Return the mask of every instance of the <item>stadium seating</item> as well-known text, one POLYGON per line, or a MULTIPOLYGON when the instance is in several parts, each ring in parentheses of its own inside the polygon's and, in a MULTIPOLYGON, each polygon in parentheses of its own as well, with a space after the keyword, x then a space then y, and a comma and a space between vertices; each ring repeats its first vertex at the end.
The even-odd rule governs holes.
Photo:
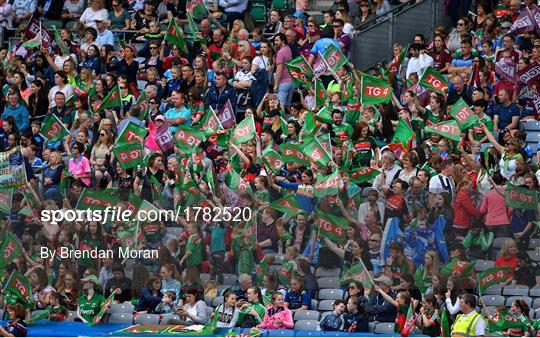
POLYGON ((160 322, 160 316, 157 314, 138 314, 134 319, 134 324, 159 324, 160 322))
POLYGON ((237 284, 238 278, 236 275, 227 273, 224 273, 223 276, 223 284, 226 285, 233 285, 237 284))
POLYGON ((483 295, 481 298, 484 302, 486 306, 496 306, 501 305, 505 303, 505 297, 504 297, 500 295, 483 295))
POLYGON ((533 302, 532 298, 527 296, 512 296, 506 298, 506 302, 505 305, 507 306, 511 306, 512 302, 521 299, 523 299, 525 302, 529 307, 532 306, 532 302, 533 302))
POLYGON ((322 300, 318 305, 318 310, 321 311, 331 311, 333 310, 333 306, 334 300, 322 300))
POLYGON ((316 269, 315 274, 316 277, 337 277, 340 275, 341 269, 339 268, 327 269, 322 267, 318 267, 320 268, 316 269))
POLYGON ((160 324, 167 324, 169 320, 173 319, 178 320, 180 320, 179 316, 171 314, 166 314, 161 316, 160 324))
POLYGON ((502 286, 498 285, 494 285, 490 287, 482 294, 487 295, 501 295, 502 290, 502 286))
POLYGON ((121 303, 119 304, 111 304, 109 308, 109 313, 133 313, 135 308, 134 305, 133 305, 129 303, 121 303))
POLYGON ((393 334, 394 332, 394 323, 377 323, 374 328, 374 333, 377 334, 393 334))
POLYGON ((221 296, 217 296, 219 297, 215 297, 212 301, 212 306, 215 307, 216 307, 222 304, 223 302, 223 298, 225 297, 221 296))
POLYGON ((340 289, 321 289, 318 294, 317 300, 332 300, 343 299, 344 293, 344 291, 340 289))
POLYGON ((481 272, 494 267, 495 262, 494 261, 478 260, 477 260, 475 265, 474 267, 477 272, 481 272))
POLYGON ((313 320, 318 321, 320 316, 320 312, 313 310, 301 310, 294 313, 294 319, 295 321, 304 320, 313 320))
POLYGON ((527 296, 529 291, 529 287, 524 285, 507 285, 505 286, 504 286, 502 291, 502 295, 507 296, 527 296))
POLYGON ((532 297, 540 297, 540 287, 534 287, 529 290, 529 295, 532 297))
POLYGON ((540 131, 540 121, 526 121, 528 122, 523 122, 522 125, 523 129, 528 132, 533 131, 540 131))
POLYGON ((295 323, 294 329, 297 330, 316 330, 318 326, 319 322, 315 320, 300 320, 296 322, 295 323))
POLYGON ((133 324, 133 314, 129 313, 112 313, 109 318, 108 321, 109 323, 126 324, 133 324))
POLYGON ((540 262, 540 251, 528 251, 528 254, 530 259, 535 262, 540 262))
POLYGON ((320 277, 322 278, 318 278, 318 285, 320 289, 335 288, 339 285, 338 280, 339 282, 339 278, 333 277, 320 277))

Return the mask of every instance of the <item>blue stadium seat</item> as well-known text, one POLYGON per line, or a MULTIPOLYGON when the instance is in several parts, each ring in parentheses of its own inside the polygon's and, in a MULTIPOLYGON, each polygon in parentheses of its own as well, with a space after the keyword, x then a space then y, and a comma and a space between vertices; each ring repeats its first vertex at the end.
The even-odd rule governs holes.
POLYGON ((540 132, 529 132, 527 133, 526 142, 531 143, 538 143, 540 140, 540 132))
POLYGON ((319 319, 320 314, 318 311, 314 310, 301 310, 294 313, 294 319, 295 321, 304 320, 313 320, 318 321, 319 319))
POLYGON ((214 310, 214 308, 210 306, 211 307, 206 307, 206 312, 207 318, 211 318, 210 317, 214 310))
POLYGON ((211 276, 209 274, 205 273, 201 273, 200 276, 200 278, 203 283, 211 279, 210 278, 211 276))
POLYGON ((540 131, 540 122, 538 121, 525 121, 527 122, 522 122, 522 128, 526 131, 528 132, 533 131, 540 131))
POLYGON ((322 278, 318 278, 318 285, 320 289, 335 288, 339 287, 339 278, 337 277, 320 277, 322 278))
POLYGON ((237 283, 238 279, 238 278, 236 275, 227 273, 224 273, 223 276, 223 284, 226 285, 234 285, 237 283))
POLYGON ((108 319, 108 323, 127 324, 133 324, 133 315, 130 313, 112 313, 108 319))
POLYGON ((313 310, 317 310, 318 308, 318 300, 314 299, 313 300, 312 298, 311 303, 310 309, 313 310))
POLYGON ((157 314, 149 314, 145 313, 147 314, 140 314, 134 318, 134 324, 159 324, 160 322, 160 316, 157 314))
POLYGON ((119 304, 111 304, 109 308, 109 313, 130 313, 130 314, 134 312, 134 307, 135 306, 129 303, 123 303, 119 304))
POLYGON ((494 261, 478 260, 477 260, 475 265, 474 267, 477 272, 481 272, 494 267, 495 262, 494 261))
MULTIPOLYGON (((540 297, 540 287, 534 287, 529 290, 529 295, 532 297, 540 297)), ((540 307, 540 304, 539 305, 540 307)))
POLYGON ((535 248, 540 247, 540 239, 538 238, 531 238, 529 244, 529 249, 537 249, 535 248))
POLYGON ((317 330, 317 329, 319 323, 318 321, 310 320, 300 320, 296 322, 295 323, 294 329, 297 330, 317 330))
POLYGON ((513 296, 506 298, 506 306, 511 306, 512 302, 516 301, 517 300, 522 299, 526 302, 529 307, 532 306, 533 301, 531 297, 527 296, 513 296))
POLYGON ((322 267, 320 267, 316 270, 315 275, 317 277, 338 277, 340 274, 341 270, 340 268, 326 269, 322 267))
POLYGON ((69 311, 68 314, 67 322, 73 322, 77 316, 77 311, 69 311))
POLYGON ((321 311, 333 311, 333 306, 334 300, 323 300, 319 302, 318 306, 318 310, 321 311))
POLYGON ((344 291, 340 289, 322 289, 318 292, 318 296, 317 299, 320 300, 332 300, 343 299, 344 291))
POLYGON ((216 307, 222 304, 223 302, 223 298, 225 297, 221 296, 217 296, 219 297, 215 297, 212 301, 212 306, 215 307, 216 307))
POLYGON ((535 309, 540 308, 540 298, 535 298, 532 305, 532 309, 535 309))
POLYGON ((529 291, 529 287, 524 285, 507 285, 503 287, 502 294, 506 296, 527 296, 529 291))
POLYGON ((540 252, 538 251, 528 251, 529 258, 533 261, 538 262, 540 262, 540 252))
POLYGON ((505 304, 505 297, 504 297, 500 295, 483 295, 481 298, 484 302, 486 306, 500 306, 505 304))
POLYGON ((217 295, 220 296, 221 296, 223 292, 231 287, 233 285, 219 285, 217 288, 217 295))
POLYGON ((204 295, 204 300, 207 306, 212 306, 212 302, 214 297, 212 297, 208 295, 204 295))
POLYGON ((180 320, 180 317, 178 315, 170 314, 165 314, 161 316, 160 324, 164 325, 167 324, 170 319, 180 320))
POLYGON ((502 291, 502 286, 500 285, 494 285, 490 287, 482 294, 487 295, 500 295, 502 291))
POLYGON ((374 332, 376 334, 394 334, 394 323, 378 323, 375 325, 374 332))

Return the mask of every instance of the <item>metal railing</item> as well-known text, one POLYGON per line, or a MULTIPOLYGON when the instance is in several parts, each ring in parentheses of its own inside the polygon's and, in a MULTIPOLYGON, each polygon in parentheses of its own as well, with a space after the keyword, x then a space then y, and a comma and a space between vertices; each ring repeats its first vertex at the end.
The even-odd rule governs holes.
POLYGON ((351 60, 357 69, 368 69, 374 66, 377 62, 390 60, 393 58, 392 49, 393 44, 398 42, 403 44, 407 44, 411 42, 416 34, 422 33, 429 41, 433 34, 434 28, 438 25, 444 25, 450 28, 450 23, 449 19, 445 14, 445 9, 443 0, 425 0, 419 3, 402 5, 395 8, 388 12, 388 18, 380 23, 381 17, 375 18, 370 21, 363 24, 362 27, 366 27, 356 34, 353 40, 351 51, 351 60))

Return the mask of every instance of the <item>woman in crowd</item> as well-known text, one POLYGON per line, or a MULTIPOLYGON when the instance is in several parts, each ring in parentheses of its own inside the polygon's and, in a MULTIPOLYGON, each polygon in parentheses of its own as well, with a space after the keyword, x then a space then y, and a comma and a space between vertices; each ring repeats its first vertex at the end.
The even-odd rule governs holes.
POLYGON ((134 311, 140 312, 144 311, 148 313, 154 313, 154 311, 157 306, 162 300, 164 295, 161 291, 162 285, 161 280, 157 277, 153 276, 147 280, 146 285, 143 289, 137 305, 134 311))
POLYGON ((101 293, 100 293, 98 284, 99 284, 98 278, 94 275, 90 275, 80 280, 81 281, 84 294, 79 298, 77 312, 77 319, 85 323, 91 322, 99 312, 103 303, 105 302, 105 299, 101 293))
POLYGON ((10 321, 2 327, 0 327, 0 334, 4 337, 26 337, 28 333, 27 325, 24 321, 26 310, 22 304, 15 304, 7 306, 7 310, 9 315, 10 321))
POLYGON ((291 329, 295 326, 292 317, 292 313, 290 309, 285 306, 283 294, 279 293, 274 293, 271 297, 271 303, 266 310, 265 315, 261 324, 257 325, 258 328, 273 329, 291 329))
POLYGON ((217 321, 216 326, 219 327, 230 328, 234 328, 238 320, 239 314, 239 310, 236 305, 237 301, 237 297, 235 293, 231 291, 227 291, 224 296, 222 305, 220 305, 213 311, 211 321, 217 315, 217 321))

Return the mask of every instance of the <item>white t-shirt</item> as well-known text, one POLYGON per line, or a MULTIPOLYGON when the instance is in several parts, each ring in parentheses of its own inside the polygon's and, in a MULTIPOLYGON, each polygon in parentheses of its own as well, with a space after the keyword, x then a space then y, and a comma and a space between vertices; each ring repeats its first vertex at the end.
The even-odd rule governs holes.
POLYGON ((268 57, 264 56, 256 56, 251 63, 257 65, 260 70, 266 69, 266 65, 267 67, 269 65, 269 61, 268 57))
POLYGON ((105 9, 101 9, 97 11, 95 11, 90 7, 88 7, 83 13, 81 16, 80 21, 84 23, 87 26, 97 29, 96 24, 96 20, 108 21, 108 11, 105 9))
POLYGON ((48 95, 49 103, 50 106, 54 101, 55 93, 60 92, 64 93, 65 97, 66 100, 74 94, 74 90, 72 86, 70 84, 66 84, 61 90, 58 85, 51 88, 48 95))
POLYGON ((430 179, 429 184, 429 192, 439 194, 442 192, 448 192, 451 196, 453 202, 455 193, 455 183, 451 177, 447 177, 441 174, 438 174, 430 179))

